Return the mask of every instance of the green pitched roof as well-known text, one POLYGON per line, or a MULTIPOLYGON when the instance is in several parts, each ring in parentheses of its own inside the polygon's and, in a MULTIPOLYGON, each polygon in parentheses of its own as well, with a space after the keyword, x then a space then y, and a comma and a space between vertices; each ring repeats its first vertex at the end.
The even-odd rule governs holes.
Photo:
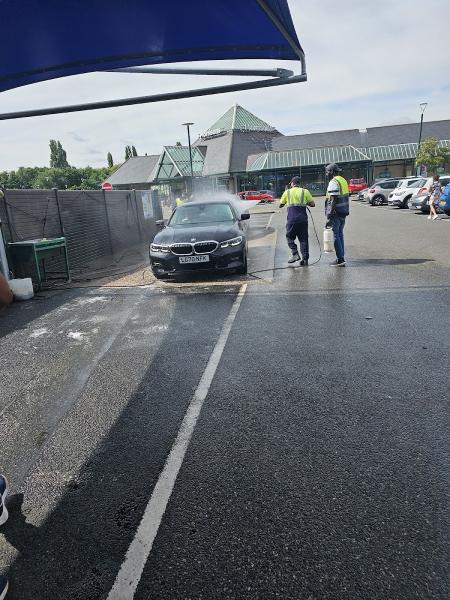
MULTIPOLYGON (((164 146, 156 172, 155 180, 160 180, 171 179, 177 177, 189 177, 191 173, 189 147, 185 146, 164 146)), ((194 176, 201 176, 203 171, 204 157, 198 148, 192 146, 192 160, 194 176)))
POLYGON ((312 166, 315 165, 325 165, 334 162, 356 162, 369 161, 370 159, 366 154, 352 146, 338 146, 334 147, 311 148, 277 152, 269 152, 256 156, 250 157, 247 167, 247 171, 269 170, 282 168, 312 166))
POLYGON ((236 103, 206 131, 201 137, 206 138, 237 130, 240 131, 277 132, 277 130, 236 103))

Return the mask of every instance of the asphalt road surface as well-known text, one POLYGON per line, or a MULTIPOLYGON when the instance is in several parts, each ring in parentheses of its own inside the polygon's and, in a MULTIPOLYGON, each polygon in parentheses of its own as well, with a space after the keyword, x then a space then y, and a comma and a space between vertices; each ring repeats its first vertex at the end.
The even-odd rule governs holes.
MULTIPOLYGON (((284 237, 284 214, 252 216, 250 265, 253 276, 125 288, 68 289, 41 294, 34 301, 14 305, 0 316, 0 467, 10 480, 9 520, 0 533, 0 571, 10 576, 10 600, 163 600, 413 600, 449 599, 449 484, 448 421, 450 332, 450 219, 433 222, 407 211, 353 204, 346 230, 348 267, 332 269, 330 254, 309 269, 284 269, 289 254, 284 237)), ((310 225, 311 263, 320 256, 310 225)), ((321 236, 322 209, 312 209, 321 236)))

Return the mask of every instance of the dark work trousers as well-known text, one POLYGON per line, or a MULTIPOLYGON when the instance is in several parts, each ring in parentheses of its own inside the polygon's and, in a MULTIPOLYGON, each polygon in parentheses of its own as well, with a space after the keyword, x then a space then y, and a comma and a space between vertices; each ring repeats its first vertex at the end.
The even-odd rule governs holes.
POLYGON ((344 216, 332 215, 330 219, 332 226, 334 237, 334 246, 337 258, 338 259, 344 259, 345 255, 344 240, 344 229, 346 217, 344 216))
POLYGON ((309 251, 308 228, 308 223, 306 220, 305 222, 287 223, 286 230, 286 236, 288 245, 291 250, 293 254, 298 252, 296 242, 296 238, 298 238, 300 245, 300 251, 303 259, 308 260, 309 258, 309 251))

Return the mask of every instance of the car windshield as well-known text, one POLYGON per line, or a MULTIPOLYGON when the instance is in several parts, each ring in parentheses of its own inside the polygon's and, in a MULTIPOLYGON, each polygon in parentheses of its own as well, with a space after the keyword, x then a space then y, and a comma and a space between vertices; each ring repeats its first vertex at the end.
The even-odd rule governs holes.
POLYGON ((186 204, 177 208, 169 223, 170 226, 178 226, 210 223, 217 222, 228 222, 234 220, 233 212, 229 204, 225 203, 207 203, 205 204, 198 204, 192 205, 186 204))

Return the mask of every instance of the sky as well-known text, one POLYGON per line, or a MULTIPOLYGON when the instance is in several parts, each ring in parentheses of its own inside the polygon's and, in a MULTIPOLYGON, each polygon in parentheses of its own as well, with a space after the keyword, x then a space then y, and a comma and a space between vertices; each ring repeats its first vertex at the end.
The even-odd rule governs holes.
MULTIPOLYGON (((338 3, 330 0, 288 0, 295 26, 306 56, 308 81, 300 84, 144 105, 0 122, 0 171, 16 169, 20 166, 49 166, 49 139, 59 139, 67 152, 69 163, 75 166, 107 166, 106 154, 111 151, 115 163, 123 162, 125 145, 134 145, 140 155, 161 153, 162 146, 188 142, 183 122, 195 122, 192 131, 194 139, 206 130, 234 104, 238 103, 286 135, 393 124, 417 122, 420 118, 419 103, 428 102, 424 121, 450 119, 450 54, 448 42, 448 25, 450 21, 450 0, 430 0, 425 4, 416 0, 342 0, 338 3)), ((93 73, 23 87, 0 94, 0 112, 142 95, 199 87, 198 77, 161 75, 93 73)), ((219 67, 284 67, 299 72, 299 65, 294 62, 242 61, 234 64, 221 63, 219 67)), ((236 82, 236 78, 210 77, 203 82, 205 86, 236 82)))

